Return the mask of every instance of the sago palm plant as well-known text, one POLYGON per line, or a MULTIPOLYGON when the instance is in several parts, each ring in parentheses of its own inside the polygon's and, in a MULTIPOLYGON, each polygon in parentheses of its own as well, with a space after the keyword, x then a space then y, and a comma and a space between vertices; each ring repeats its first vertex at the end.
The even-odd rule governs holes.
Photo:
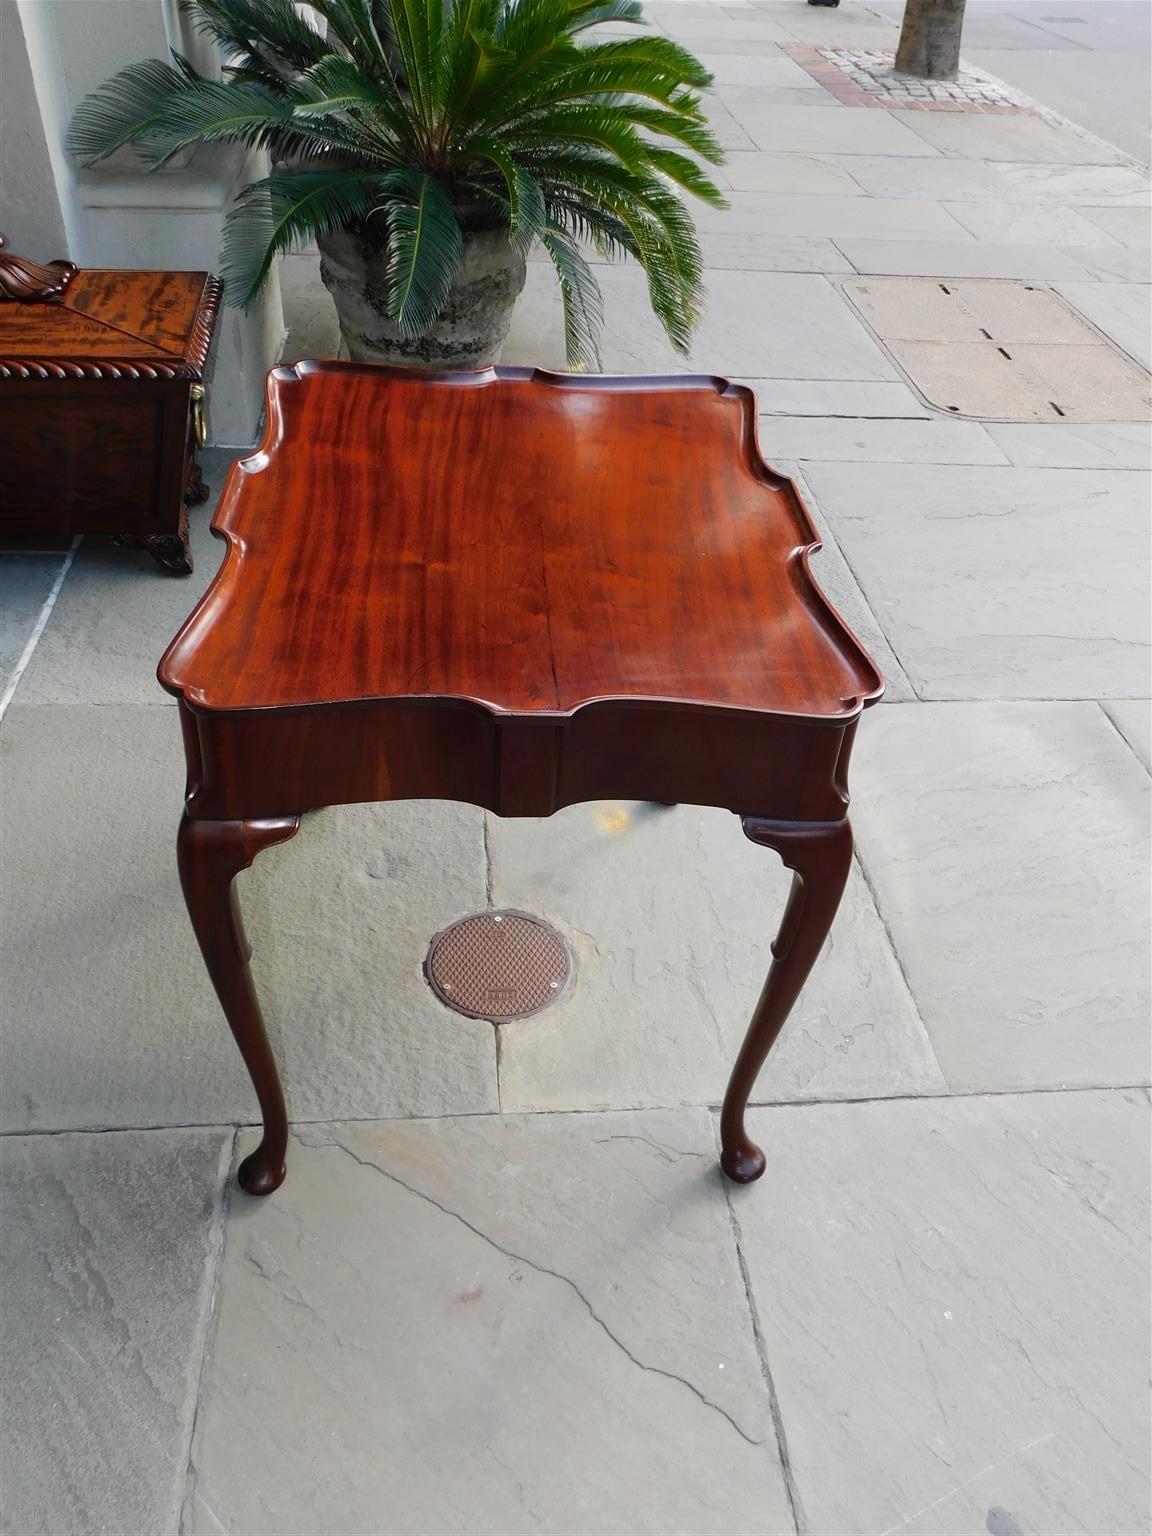
POLYGON ((156 168, 200 141, 231 141, 268 150, 273 171, 244 190, 226 222, 223 274, 232 302, 251 304, 279 253, 351 229, 386 250, 384 307, 402 335, 421 336, 433 325, 449 293, 470 232, 497 229, 522 253, 539 241, 554 263, 563 296, 568 364, 595 367, 602 310, 600 289, 580 247, 635 259, 645 270, 652 306, 676 349, 686 351, 702 298, 700 253, 682 192, 722 205, 724 200, 700 162, 719 162, 723 154, 702 113, 700 92, 710 81, 700 62, 672 39, 654 34, 589 38, 588 29, 602 23, 642 23, 640 0, 310 0, 324 31, 310 26, 290 0, 190 0, 195 21, 222 45, 226 64, 220 81, 200 75, 183 59, 141 62, 122 71, 82 104, 71 126, 70 147, 89 164, 130 143, 156 168))

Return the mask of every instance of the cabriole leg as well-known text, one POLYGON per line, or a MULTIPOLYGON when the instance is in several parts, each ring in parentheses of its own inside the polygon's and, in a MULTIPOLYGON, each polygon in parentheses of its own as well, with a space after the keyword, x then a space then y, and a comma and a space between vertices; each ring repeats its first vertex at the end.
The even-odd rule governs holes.
POLYGON ((249 968, 250 951, 245 936, 233 885, 236 874, 250 866, 261 850, 291 838, 299 828, 299 817, 241 821, 195 820, 183 815, 178 836, 178 859, 181 882, 191 921, 213 984, 258 1096, 263 1119, 263 1137, 255 1152, 243 1161, 237 1174, 240 1185, 252 1195, 267 1195, 284 1180, 287 1137, 287 1115, 282 1089, 249 968))
POLYGON ((730 1079, 721 1114, 721 1165, 727 1177, 745 1184, 759 1178, 765 1170, 765 1154, 748 1138, 743 1121, 748 1100, 764 1062, 797 999, 828 934, 840 902, 851 863, 853 842, 848 820, 832 823, 780 823, 748 816, 742 817, 743 832, 756 844, 776 850, 793 873, 792 887, 776 941, 772 945, 773 962, 730 1079))

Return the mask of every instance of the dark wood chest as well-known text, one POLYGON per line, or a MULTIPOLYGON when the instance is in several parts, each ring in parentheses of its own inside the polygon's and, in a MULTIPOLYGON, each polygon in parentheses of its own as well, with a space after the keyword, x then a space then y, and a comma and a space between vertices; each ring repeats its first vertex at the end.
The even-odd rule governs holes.
POLYGON ((204 497, 194 450, 203 439, 203 373, 219 307, 221 285, 209 273, 70 269, 60 263, 62 292, 42 298, 0 295, 0 535, 103 533, 148 549, 163 568, 184 575, 192 570, 187 534, 187 503, 204 497))

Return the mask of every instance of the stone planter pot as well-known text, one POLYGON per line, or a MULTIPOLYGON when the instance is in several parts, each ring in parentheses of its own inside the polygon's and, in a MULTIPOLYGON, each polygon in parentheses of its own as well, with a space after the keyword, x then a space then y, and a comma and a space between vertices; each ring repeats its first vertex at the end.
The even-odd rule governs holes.
POLYGON ((352 360, 461 370, 485 367, 498 359, 509 330, 513 308, 526 280, 526 258, 513 248, 504 230, 465 233, 462 260, 442 310, 430 332, 415 338, 404 338, 386 312, 386 247, 358 232, 344 231, 317 240, 322 280, 333 297, 345 346, 352 360))

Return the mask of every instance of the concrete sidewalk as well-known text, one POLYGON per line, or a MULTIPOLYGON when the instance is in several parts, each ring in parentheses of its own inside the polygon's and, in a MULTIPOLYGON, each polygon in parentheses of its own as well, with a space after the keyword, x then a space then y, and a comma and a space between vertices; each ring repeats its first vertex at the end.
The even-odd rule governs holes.
MULTIPOLYGON (((1042 113, 848 104, 818 50, 892 51, 897 25, 862 5, 743 4, 663 3, 650 14, 712 67, 732 209, 700 218, 711 298, 690 366, 755 382, 765 457, 797 478, 826 539, 815 573, 887 673, 888 700, 863 721, 852 775, 858 860, 831 942, 758 1088, 754 1130, 770 1157, 759 1186, 725 1187, 716 1170, 714 1109, 765 969, 788 878, 723 812, 586 804, 539 825, 431 802, 322 811, 240 880, 255 967, 296 1124, 287 1185, 264 1203, 238 1193, 229 1173, 252 1139, 253 1096, 197 955, 176 884, 172 838, 184 776, 176 718, 152 677, 157 656, 219 562, 204 508, 195 513, 196 576, 168 581, 131 553, 82 543, 33 646, 64 552, 4 556, 3 669, 20 678, 0 731, 5 909, 3 1141, 5 1528, 14 1534, 598 1532, 1136 1536, 1149 1528, 1148 1405, 1148 424, 1092 411, 1121 378, 1147 390, 1149 180, 1123 153, 1042 113), (419 971, 431 934, 488 903, 538 912, 566 933, 579 961, 576 989, 552 1010, 497 1030, 441 1009, 419 971), (1061 299, 1018 351, 1084 401, 1077 420, 952 413, 917 389, 903 365, 931 350, 933 375, 981 391, 992 361, 969 329, 884 339, 885 280, 906 275, 1033 325, 1036 293, 1061 299)), ((682 369, 648 311, 639 273, 604 266, 606 371, 682 369)), ((563 366, 559 304, 549 269, 534 262, 504 360, 563 366)), ((309 256, 284 263, 293 321, 288 358, 335 352, 334 319, 309 256)), ((924 287, 897 291, 900 320, 928 313, 924 287)))

